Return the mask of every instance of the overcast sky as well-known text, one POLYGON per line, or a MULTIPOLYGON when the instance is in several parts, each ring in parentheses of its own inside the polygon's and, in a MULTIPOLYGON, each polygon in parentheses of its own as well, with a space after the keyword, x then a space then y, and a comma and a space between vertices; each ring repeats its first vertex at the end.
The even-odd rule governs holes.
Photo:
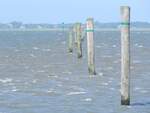
POLYGON ((0 0, 0 22, 7 23, 5 22, 15 21, 13 20, 21 21, 25 23, 59 23, 64 22, 66 23, 79 21, 83 22, 85 21, 87 17, 92 17, 96 20, 102 22, 119 22, 120 20, 120 6, 127 5, 131 7, 131 20, 134 21, 145 21, 150 22, 150 0, 0 0))

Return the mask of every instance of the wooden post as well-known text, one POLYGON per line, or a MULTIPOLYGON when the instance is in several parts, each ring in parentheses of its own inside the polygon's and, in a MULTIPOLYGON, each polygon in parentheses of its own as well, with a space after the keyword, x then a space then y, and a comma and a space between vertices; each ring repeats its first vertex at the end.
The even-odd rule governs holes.
POLYGON ((68 49, 69 53, 72 53, 73 51, 73 33, 71 29, 69 32, 69 34, 68 45, 68 49))
POLYGON ((77 52, 78 58, 81 58, 82 56, 82 47, 81 34, 82 36, 81 31, 81 23, 77 23, 76 25, 76 29, 77 41, 77 52))
POLYGON ((74 36, 74 41, 76 47, 77 45, 77 27, 76 29, 77 25, 78 24, 74 24, 73 30, 74 36))
POLYGON ((88 18, 87 21, 86 25, 87 27, 86 31, 87 33, 87 46, 88 60, 88 66, 89 74, 94 75, 96 74, 95 69, 95 62, 94 47, 94 25, 93 18, 88 18))
POLYGON ((124 105, 130 105, 130 8, 127 6, 122 6, 121 9, 121 13, 122 21, 121 26, 122 24, 121 29, 121 104, 124 105))
POLYGON ((81 39, 83 42, 86 37, 86 32, 84 26, 82 26, 81 31, 82 31, 82 35, 81 39))

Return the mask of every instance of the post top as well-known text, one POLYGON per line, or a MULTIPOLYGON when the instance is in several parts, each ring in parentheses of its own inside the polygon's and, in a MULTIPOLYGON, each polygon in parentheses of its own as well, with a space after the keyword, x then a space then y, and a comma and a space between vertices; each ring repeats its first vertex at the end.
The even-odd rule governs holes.
POLYGON ((91 21, 95 20, 91 17, 87 18, 87 21, 91 21))
POLYGON ((130 6, 121 6, 121 8, 126 8, 130 9, 130 6))
POLYGON ((81 23, 80 22, 76 22, 76 25, 81 25, 81 23))

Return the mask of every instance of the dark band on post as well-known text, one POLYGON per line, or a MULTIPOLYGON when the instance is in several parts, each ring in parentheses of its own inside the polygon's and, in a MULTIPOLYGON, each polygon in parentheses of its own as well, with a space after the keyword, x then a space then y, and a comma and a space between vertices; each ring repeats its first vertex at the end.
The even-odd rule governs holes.
POLYGON ((94 32, 94 29, 87 29, 86 32, 94 32))

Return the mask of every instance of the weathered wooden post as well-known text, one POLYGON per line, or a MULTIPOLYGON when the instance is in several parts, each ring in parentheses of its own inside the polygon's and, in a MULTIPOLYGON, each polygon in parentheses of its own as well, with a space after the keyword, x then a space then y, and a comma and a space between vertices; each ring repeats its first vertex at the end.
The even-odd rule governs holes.
POLYGON ((77 45, 77 24, 74 24, 73 29, 74 37, 74 41, 76 47, 77 45))
POLYGON ((89 74, 94 75, 96 74, 95 69, 95 62, 94 47, 94 23, 93 18, 88 18, 87 21, 86 25, 87 29, 86 27, 87 37, 87 46, 88 60, 88 66, 89 74))
POLYGON ((122 6, 121 9, 121 16, 122 20, 121 27, 121 104, 124 105, 130 105, 130 8, 127 6, 122 6))
POLYGON ((73 51, 73 31, 71 30, 70 29, 69 34, 68 45, 68 49, 69 53, 72 53, 73 51))
POLYGON ((82 31, 82 35, 81 40, 84 41, 84 39, 86 36, 86 31, 84 27, 85 26, 82 26, 81 31, 82 31))
POLYGON ((77 43, 77 52, 78 58, 81 58, 82 56, 82 45, 81 34, 82 36, 81 31, 81 23, 76 23, 76 29, 77 43))

